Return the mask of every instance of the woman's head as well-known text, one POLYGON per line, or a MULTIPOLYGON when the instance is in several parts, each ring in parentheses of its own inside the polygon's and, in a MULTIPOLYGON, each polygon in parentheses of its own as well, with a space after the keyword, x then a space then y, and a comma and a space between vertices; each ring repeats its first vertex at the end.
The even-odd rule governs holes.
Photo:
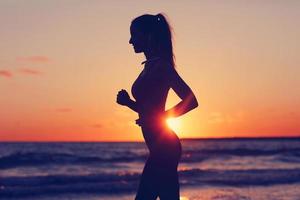
POLYGON ((136 53, 144 52, 146 51, 151 52, 155 52, 159 56, 169 61, 174 67, 174 57, 173 52, 172 37, 171 28, 166 18, 163 14, 159 13, 158 15, 154 15, 146 14, 138 17, 132 20, 130 28, 131 37, 128 43, 132 44, 136 53))

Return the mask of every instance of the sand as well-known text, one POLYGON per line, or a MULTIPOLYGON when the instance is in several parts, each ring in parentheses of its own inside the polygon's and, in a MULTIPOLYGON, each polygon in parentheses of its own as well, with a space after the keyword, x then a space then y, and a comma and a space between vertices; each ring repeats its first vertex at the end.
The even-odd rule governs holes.
MULTIPOLYGON (((215 186, 197 186, 181 187, 181 196, 180 200, 300 200, 300 184, 283 184, 285 185, 267 186, 243 187, 215 186)), ((54 200, 52 199, 61 200, 134 200, 134 194, 118 195, 99 195, 91 194, 71 195, 67 195, 51 197, 42 197, 30 198, 30 200, 54 200)))

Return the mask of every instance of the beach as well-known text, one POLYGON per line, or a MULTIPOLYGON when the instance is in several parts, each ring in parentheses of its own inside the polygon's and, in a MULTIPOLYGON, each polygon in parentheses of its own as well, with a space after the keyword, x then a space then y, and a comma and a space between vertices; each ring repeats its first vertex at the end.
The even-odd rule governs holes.
MULTIPOLYGON (((144 143, 140 142, 77 142, 67 143, 61 142, 39 143, 15 143, 0 143, 0 199, 20 199, 45 200, 52 199, 65 200, 69 199, 80 200, 114 200, 119 199, 126 200, 133 199, 148 151, 144 143)), ((265 200, 295 200, 300 199, 300 138, 279 138, 257 139, 216 139, 182 140, 183 152, 179 167, 179 175, 181 190, 181 200, 222 200, 252 199, 265 200)))

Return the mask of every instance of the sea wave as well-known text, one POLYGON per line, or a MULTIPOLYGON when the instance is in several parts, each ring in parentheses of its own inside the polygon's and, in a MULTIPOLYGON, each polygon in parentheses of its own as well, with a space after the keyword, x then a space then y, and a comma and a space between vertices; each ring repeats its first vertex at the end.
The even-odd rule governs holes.
MULTIPOLYGON (((129 173, 124 172, 120 173, 113 173, 93 174, 76 176, 66 175, 31 176, 29 177, 13 177, 15 176, 3 177, 0 180, 0 198, 21 197, 41 195, 53 195, 71 193, 84 193, 111 194, 131 192, 135 191, 137 187, 140 174, 136 173, 129 173)), ((181 185, 223 185, 239 187, 253 185, 268 185, 283 184, 300 183, 300 168, 298 169, 279 169, 227 170, 211 170, 189 169, 179 171, 180 181, 181 185)))
POLYGON ((125 155, 105 157, 87 156, 80 156, 72 154, 62 153, 50 153, 44 152, 46 153, 28 152, 17 152, 10 155, 4 156, 0 158, 0 169, 5 169, 17 167, 36 166, 51 164, 57 164, 55 165, 64 164, 82 164, 87 165, 95 163, 100 164, 106 162, 112 163, 117 162, 124 162, 141 161, 145 161, 145 155, 139 155, 132 153, 125 155))
MULTIPOLYGON (((71 164, 69 165, 78 164, 82 165, 99 164, 107 163, 130 162, 143 162, 146 160, 148 153, 140 154, 142 153, 136 153, 132 151, 128 151, 128 152, 120 154, 112 153, 108 153, 97 156, 89 156, 77 155, 69 153, 39 152, 16 152, 9 155, 4 156, 0 157, 0 169, 5 169, 19 167, 34 166, 38 166, 51 164, 60 165, 71 164)), ((204 160, 219 158, 226 159, 231 156, 239 156, 243 157, 248 156, 253 156, 257 157, 262 156, 276 156, 276 160, 283 162, 300 162, 300 148, 282 148, 269 150, 240 148, 233 149, 197 149, 187 150, 183 152, 180 162, 190 163, 199 162, 206 161, 204 160)))
POLYGON ((225 155, 244 156, 264 156, 280 154, 287 154, 300 157, 300 148, 287 148, 269 149, 271 150, 263 149, 258 149, 240 148, 236 148, 232 149, 206 149, 192 150, 188 150, 184 152, 187 154, 194 155, 198 154, 207 155, 218 155, 222 156, 225 155))

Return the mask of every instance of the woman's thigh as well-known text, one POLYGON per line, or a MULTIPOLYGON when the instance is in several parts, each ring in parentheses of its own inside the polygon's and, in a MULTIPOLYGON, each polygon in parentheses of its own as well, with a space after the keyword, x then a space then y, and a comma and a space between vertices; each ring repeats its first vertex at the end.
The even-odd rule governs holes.
POLYGON ((161 157, 155 157, 157 156, 150 155, 147 160, 141 177, 139 186, 138 191, 136 196, 136 200, 149 200, 156 199, 158 195, 161 200, 179 199, 179 185, 177 169, 177 162, 173 160, 171 161, 166 158, 163 161, 161 157))
POLYGON ((156 169, 152 167, 152 162, 150 158, 148 158, 144 167, 142 175, 141 175, 137 193, 135 199, 136 200, 154 200, 157 198, 158 194, 157 182, 157 178, 155 170, 156 169))
POLYGON ((180 191, 178 177, 177 173, 175 174, 169 178, 161 181, 159 184, 160 184, 159 188, 158 195, 160 198, 160 200, 179 200, 180 196, 180 191))

